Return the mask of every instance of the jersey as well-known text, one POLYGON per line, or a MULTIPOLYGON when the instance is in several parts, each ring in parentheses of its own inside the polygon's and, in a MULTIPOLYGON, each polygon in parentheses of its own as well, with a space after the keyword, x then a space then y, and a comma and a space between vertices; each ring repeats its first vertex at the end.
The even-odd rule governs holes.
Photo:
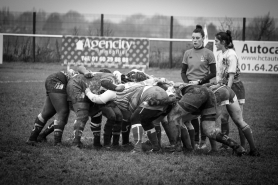
POLYGON ((228 83, 229 75, 231 73, 235 74, 234 75, 234 82, 238 82, 239 80, 240 73, 238 56, 237 56, 236 52, 232 49, 229 49, 224 52, 218 52, 217 54, 216 61, 216 67, 217 71, 216 78, 216 82, 223 82, 221 83, 226 84, 228 83))
POLYGON ((80 74, 77 75, 71 78, 68 83, 67 90, 68 97, 69 101, 75 102, 78 101, 83 101, 90 102, 88 98, 85 95, 85 91, 87 87, 89 87, 92 93, 96 94, 100 94, 99 93, 101 89, 101 82, 104 80, 108 80, 112 82, 110 83, 114 83, 117 81, 116 80, 113 74, 109 73, 95 73, 93 78, 86 78, 84 75, 80 74))
POLYGON ((212 51, 206 48, 204 48, 197 50, 193 48, 188 50, 184 53, 184 55, 182 63, 187 65, 188 66, 186 74, 189 81, 194 81, 202 79, 210 73, 210 64, 216 63, 215 60, 214 55, 212 51))
POLYGON ((159 110, 163 111, 165 107, 166 106, 152 106, 142 103, 151 98, 159 99, 163 99, 168 98, 168 96, 166 92, 161 88, 157 86, 145 86, 141 84, 137 83, 129 83, 125 90, 122 92, 117 92, 114 101, 118 106, 121 110, 132 112, 134 112, 137 107, 143 107, 149 109, 155 110, 159 110))

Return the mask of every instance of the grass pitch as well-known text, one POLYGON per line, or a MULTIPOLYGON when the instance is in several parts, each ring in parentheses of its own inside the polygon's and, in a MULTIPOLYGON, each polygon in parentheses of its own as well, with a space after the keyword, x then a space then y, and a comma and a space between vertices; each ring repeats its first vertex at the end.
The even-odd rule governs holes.
MULTIPOLYGON (((239 157, 233 156, 231 150, 208 156, 204 151, 186 155, 182 153, 174 154, 131 154, 125 150, 97 150, 92 147, 92 134, 87 123, 82 139, 87 148, 79 150, 71 148, 73 129, 74 113, 71 114, 63 136, 63 146, 59 147, 53 146, 53 133, 49 136, 48 142, 32 146, 24 144, 32 129, 35 117, 39 114, 42 108, 45 96, 44 79, 50 74, 65 68, 57 64, 9 63, 0 64, 0 184, 110 184, 211 184, 278 184, 278 113, 278 75, 254 74, 242 74, 241 78, 246 88, 246 103, 244 107, 244 119, 252 128, 255 141, 261 153, 261 157, 253 157, 247 156, 239 157)), ((163 77, 176 81, 181 81, 180 70, 174 69, 157 69, 151 68, 145 72, 154 76, 163 77)), ((236 126, 231 122, 231 132, 230 136, 239 141, 236 126)), ((165 145, 168 141, 164 133, 161 140, 165 145)))

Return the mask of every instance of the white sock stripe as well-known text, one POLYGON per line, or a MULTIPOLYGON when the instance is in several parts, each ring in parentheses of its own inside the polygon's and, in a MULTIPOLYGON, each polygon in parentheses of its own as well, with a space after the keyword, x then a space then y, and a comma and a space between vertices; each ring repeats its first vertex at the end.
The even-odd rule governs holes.
POLYGON ((100 123, 94 123, 92 122, 90 123, 91 127, 98 127, 102 124, 100 123))
POLYGON ((152 128, 152 129, 145 131, 147 132, 151 132, 152 133, 156 132, 155 128, 152 128))
POLYGON ((36 123, 34 124, 35 128, 37 126, 38 127, 42 127, 40 128, 44 127, 36 123))
POLYGON ((141 126, 141 124, 134 124, 134 126, 133 124, 131 128, 133 128, 141 126))
POLYGON ((63 132, 63 130, 61 129, 54 129, 54 132, 63 132))
POLYGON ((38 118, 43 124, 45 121, 43 117, 42 118, 41 112, 38 116, 38 118))

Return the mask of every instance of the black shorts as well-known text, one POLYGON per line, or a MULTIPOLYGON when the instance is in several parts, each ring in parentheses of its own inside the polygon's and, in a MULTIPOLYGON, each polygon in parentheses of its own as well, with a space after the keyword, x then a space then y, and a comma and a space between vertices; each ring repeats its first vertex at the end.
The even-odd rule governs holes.
POLYGON ((48 95, 50 93, 58 93, 67 94, 66 89, 67 84, 68 80, 66 76, 62 72, 59 72, 52 74, 46 78, 45 84, 46 94, 48 95))
POLYGON ((238 82, 233 83, 231 87, 231 88, 235 93, 237 97, 239 104, 245 104, 245 89, 243 84, 242 81, 238 81, 238 82))

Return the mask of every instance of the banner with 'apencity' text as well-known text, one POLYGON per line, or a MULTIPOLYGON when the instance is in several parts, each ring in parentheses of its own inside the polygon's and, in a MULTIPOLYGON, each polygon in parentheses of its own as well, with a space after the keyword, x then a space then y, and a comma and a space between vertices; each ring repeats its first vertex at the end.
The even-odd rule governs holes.
POLYGON ((241 72, 246 73, 259 73, 278 74, 278 42, 253 41, 235 41, 233 42, 234 44, 235 50, 239 58, 240 68, 241 72))
POLYGON ((149 40, 144 38, 128 38, 106 37, 97 37, 75 36, 63 36, 62 41, 62 53, 61 57, 65 65, 84 65, 89 67, 110 68, 131 68, 129 69, 137 68, 144 69, 149 66, 149 40))

